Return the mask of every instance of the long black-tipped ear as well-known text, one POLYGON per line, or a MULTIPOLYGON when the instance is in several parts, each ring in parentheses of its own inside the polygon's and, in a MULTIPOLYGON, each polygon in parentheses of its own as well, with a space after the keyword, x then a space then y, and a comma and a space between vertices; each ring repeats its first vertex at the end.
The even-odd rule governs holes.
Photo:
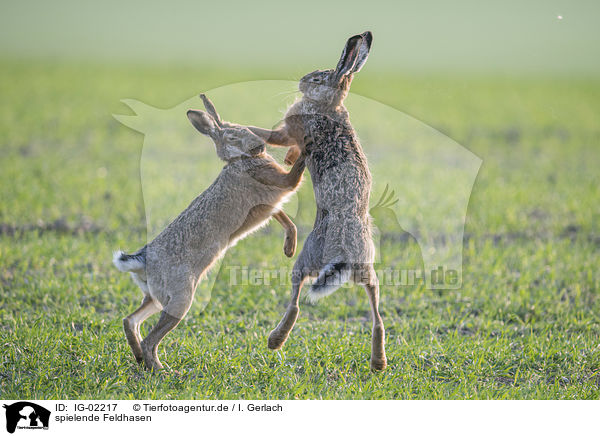
POLYGON ((349 74, 356 60, 356 55, 358 54, 358 50, 360 43, 362 39, 361 35, 355 35, 349 38, 344 48, 335 70, 336 76, 341 79, 344 75, 349 74))
POLYGON ((360 71, 360 70, 366 61, 369 53, 372 41, 372 33, 369 31, 359 35, 355 35, 348 39, 336 68, 336 76, 340 79, 345 75, 354 73, 360 71))
POLYGON ((187 110, 187 116, 193 126, 200 132, 213 138, 218 134, 219 128, 216 123, 214 119, 206 113, 202 111, 198 110, 187 110))
POLYGON ((209 98, 204 94, 200 94, 200 97, 203 101, 205 107, 208 113, 212 116, 219 127, 222 127, 222 122, 219 115, 218 114, 215 107, 209 98))
POLYGON ((372 34, 369 30, 361 34, 362 39, 359 47, 357 56, 356 61, 351 71, 353 73, 359 72, 363 66, 365 64, 369 54, 373 38, 372 34))

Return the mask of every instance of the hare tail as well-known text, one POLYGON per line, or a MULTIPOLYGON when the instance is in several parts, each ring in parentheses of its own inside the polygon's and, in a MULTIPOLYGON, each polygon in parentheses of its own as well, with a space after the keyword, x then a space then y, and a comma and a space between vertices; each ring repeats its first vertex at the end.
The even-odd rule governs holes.
POLYGON ((125 272, 138 272, 146 269, 146 246, 141 249, 133 254, 127 254, 121 251, 114 252, 113 257, 113 263, 120 271, 125 272))
POLYGON ((338 263, 330 263, 323 268, 308 292, 307 298, 310 302, 314 303, 321 298, 331 294, 349 280, 351 275, 351 269, 350 264, 343 262, 338 263))

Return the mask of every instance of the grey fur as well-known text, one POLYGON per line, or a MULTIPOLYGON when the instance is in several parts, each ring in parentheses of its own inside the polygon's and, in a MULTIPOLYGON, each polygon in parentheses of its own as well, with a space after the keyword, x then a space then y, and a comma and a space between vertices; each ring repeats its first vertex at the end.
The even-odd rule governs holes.
POLYGON ((189 310, 198 283, 218 258, 237 241, 266 223, 273 216, 280 222, 286 231, 284 251, 287 256, 293 256, 296 244, 296 228, 284 212, 277 208, 294 192, 300 183, 305 165, 303 159, 298 160, 288 174, 265 151, 265 142, 245 127, 221 121, 212 103, 202 94, 207 113, 193 110, 188 111, 188 118, 197 129, 212 138, 219 156, 227 163, 211 186, 193 200, 191 204, 152 241, 135 255, 126 255, 120 252, 115 255, 115 264, 121 271, 129 271, 146 296, 139 309, 124 319, 124 327, 127 339, 138 362, 144 362, 148 369, 162 369, 157 354, 158 345, 165 335, 176 326, 189 310), (146 338, 140 342, 139 325, 148 317, 162 309, 162 314, 158 323, 146 338), (145 264, 143 269, 138 267, 142 260, 145 264))
POLYGON ((372 33, 366 32, 349 38, 335 70, 318 70, 308 74, 300 80, 299 89, 304 97, 288 109, 282 126, 275 130, 250 127, 252 131, 273 145, 290 146, 286 162, 292 162, 298 155, 306 155, 306 164, 311 174, 317 206, 315 223, 294 266, 292 280, 292 299, 282 320, 269 336, 269 347, 276 349, 281 347, 287 339, 299 312, 298 300, 301 287, 306 277, 320 276, 315 285, 309 292, 309 298, 313 300, 332 292, 345 280, 350 279, 365 287, 371 304, 373 320, 373 342, 371 365, 376 371, 386 367, 383 323, 378 311, 379 287, 373 266, 375 253, 368 210, 371 182, 371 177, 365 156, 351 123, 343 101, 348 93, 354 73, 360 70, 366 61, 372 43, 372 33), (339 283, 326 284, 320 279, 333 271, 339 283), (351 274, 342 273, 349 269, 351 274))

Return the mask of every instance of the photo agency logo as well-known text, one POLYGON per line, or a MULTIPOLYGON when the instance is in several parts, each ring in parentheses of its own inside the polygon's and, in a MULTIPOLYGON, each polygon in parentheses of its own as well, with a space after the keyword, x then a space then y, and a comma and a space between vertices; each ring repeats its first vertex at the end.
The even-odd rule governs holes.
MULTIPOLYGON (((344 102, 367 159, 372 179, 365 178, 360 184, 370 184, 369 217, 372 233, 363 235, 362 239, 374 241, 356 249, 370 252, 364 257, 351 255, 344 261, 350 264, 372 259, 377 276, 383 286, 408 286, 421 284, 430 289, 459 289, 462 284, 462 261, 463 235, 468 203, 475 180, 482 162, 480 158, 444 134, 400 111, 365 97, 349 93, 344 102), (399 255, 385 256, 389 253, 397 253, 410 243, 420 250, 420 264, 407 266, 400 261, 393 265, 384 265, 380 259, 398 259, 399 255)), ((245 150, 233 132, 230 138, 224 136, 229 126, 280 126, 283 113, 299 98, 297 81, 253 81, 233 84, 207 91, 206 94, 218 109, 220 135, 217 139, 201 127, 204 117, 195 121, 186 115, 189 109, 206 110, 201 99, 195 96, 170 109, 158 109, 133 99, 122 100, 136 115, 113 115, 124 125, 144 134, 140 171, 149 243, 201 193, 213 186, 225 165, 245 160, 256 148, 245 150), (226 153, 229 161, 223 162, 226 153)), ((335 196, 326 204, 316 204, 329 175, 318 171, 311 161, 332 159, 326 152, 310 149, 315 140, 326 141, 330 131, 344 132, 348 126, 319 113, 298 113, 297 117, 320 117, 317 127, 322 125, 326 133, 315 131, 305 136, 307 163, 303 185, 280 207, 298 229, 298 248, 307 245, 306 238, 315 223, 315 216, 325 222, 340 214, 353 215, 349 203, 335 204, 335 196)), ((229 283, 234 286, 252 284, 286 285, 293 274, 292 261, 283 256, 269 256, 269 262, 254 261, 262 267, 233 264, 225 257, 219 257, 208 276, 201 279, 197 293, 206 303, 220 269, 229 274, 229 283)), ((340 247, 345 239, 361 231, 358 224, 349 217, 339 230, 323 229, 320 236, 323 251, 312 255, 326 257, 329 247, 340 247)), ((286 232, 279 234, 279 227, 270 227, 249 237, 255 240, 262 237, 262 247, 284 235, 285 253, 290 257, 289 228, 275 215, 286 232)), ((265 149, 276 161, 290 163, 298 157, 289 147, 269 147, 265 149)), ((350 171, 343 162, 331 161, 332 175, 350 171)), ((341 188, 345 197, 352 198, 358 187, 348 185, 341 188)), ((332 273, 328 279, 338 280, 343 276, 345 284, 349 277, 332 273)), ((257 203, 245 205, 252 212, 262 205, 257 203)), ((263 181, 251 167, 247 173, 255 175, 255 180, 263 181)), ((227 214, 228 219, 237 212, 232 207, 227 214)), ((248 186, 230 186, 231 190, 244 189, 248 186)), ((244 196, 248 203, 260 199, 244 196)), ((349 152, 342 147, 337 151, 343 154, 349 152)), ((308 271, 310 277, 315 277, 314 271, 308 271)))
POLYGON ((47 430, 49 427, 49 421, 51 412, 43 407, 31 402, 21 401, 23 402, 17 402, 10 405, 4 405, 6 418, 6 429, 8 433, 14 433, 16 429, 32 430, 41 429, 47 430))

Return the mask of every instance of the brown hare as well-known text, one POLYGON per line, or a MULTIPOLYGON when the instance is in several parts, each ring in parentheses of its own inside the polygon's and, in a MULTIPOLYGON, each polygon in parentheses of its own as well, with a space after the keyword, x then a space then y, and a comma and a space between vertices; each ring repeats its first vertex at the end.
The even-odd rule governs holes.
POLYGON ((152 241, 133 254, 115 253, 113 261, 118 270, 130 273, 144 293, 142 304, 136 311, 124 318, 123 323, 127 340, 138 363, 144 363, 148 369, 163 369, 157 354, 158 346, 165 335, 175 328, 190 308, 198 283, 218 258, 238 240, 267 223, 272 215, 284 228, 286 233, 284 251, 289 258, 294 255, 296 244, 296 226, 279 207, 299 186, 305 166, 303 158, 299 159, 288 173, 265 151, 265 142, 246 127, 223 122, 206 96, 201 95, 207 112, 189 109, 187 116, 195 128, 212 139, 219 157, 227 163, 211 186, 193 200, 189 206, 152 241), (145 338, 141 340, 139 325, 151 315, 162 310, 159 321, 145 338))
POLYGON ((271 130, 254 127, 248 127, 270 144, 291 147, 286 157, 286 162, 291 163, 300 156, 306 154, 306 165, 311 175, 317 207, 315 223, 294 266, 292 276, 292 297, 282 320, 269 336, 268 346, 273 349, 281 348, 291 332, 299 313, 299 297, 302 284, 307 277, 317 277, 308 293, 308 299, 315 300, 332 293, 347 281, 351 280, 364 286, 369 298, 373 319, 371 366, 373 370, 383 370, 387 364, 384 345, 385 335, 383 323, 378 310, 379 298, 379 285, 373 266, 375 252, 372 238, 371 221, 368 211, 371 182, 371 176, 364 153, 349 119, 349 115, 343 103, 348 93, 354 73, 359 72, 367 59, 372 41, 371 31, 350 38, 346 44, 336 68, 329 70, 318 70, 304 76, 298 85, 303 97, 288 109, 281 127, 271 130))

